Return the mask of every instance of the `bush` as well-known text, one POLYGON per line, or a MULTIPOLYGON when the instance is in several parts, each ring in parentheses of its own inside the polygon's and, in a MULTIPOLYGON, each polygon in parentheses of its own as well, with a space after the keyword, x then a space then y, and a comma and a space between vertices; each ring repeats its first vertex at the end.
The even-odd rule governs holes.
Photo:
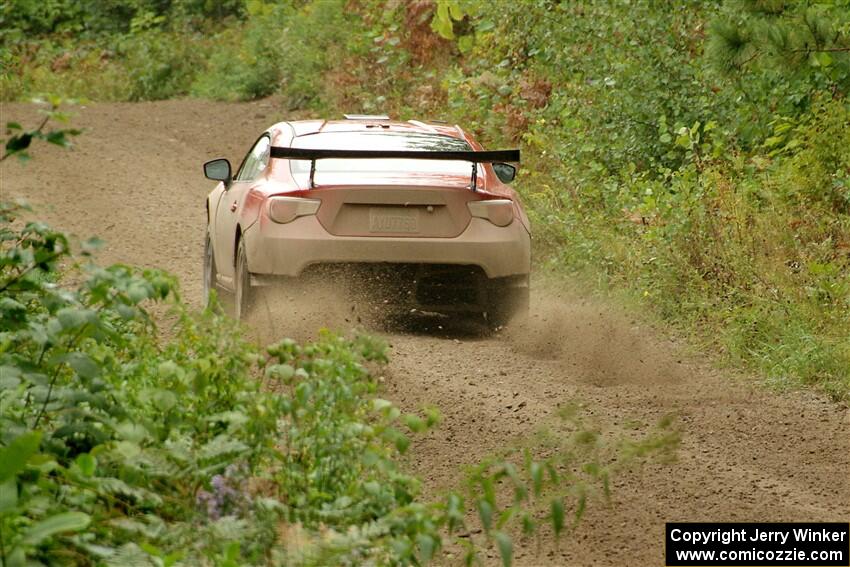
POLYGON ((217 36, 212 54, 206 67, 198 76, 192 87, 193 95, 221 100, 249 100, 280 92, 289 110, 325 105, 330 94, 329 75, 333 74, 333 61, 349 53, 348 44, 362 42, 359 18, 355 14, 345 11, 345 2, 334 0, 297 6, 289 3, 277 4, 249 4, 249 18, 244 24, 221 31, 217 36), (341 28, 346 30, 345 36, 340 35, 341 28))
POLYGON ((357 56, 356 49, 348 51, 349 42, 358 43, 363 41, 360 16, 354 11, 347 11, 344 0, 330 0, 326 2, 311 2, 294 12, 284 21, 280 21, 282 36, 282 50, 280 62, 281 85, 280 92, 284 99, 284 103, 289 109, 310 108, 326 110, 330 99, 339 94, 333 92, 333 76, 340 71, 337 64, 352 55, 357 56))
MULTIPOLYGON (((376 388, 361 361, 385 361, 383 344, 364 337, 352 342, 327 334, 316 344, 301 347, 288 340, 269 348, 267 360, 241 339, 240 329, 210 312, 192 315, 178 300, 174 280, 159 271, 72 263, 67 237, 35 221, 13 229, 20 207, 5 205, 0 212, 0 239, 4 244, 0 258, 0 300, 2 388, 0 392, 0 531, 4 566, 24 565, 26 561, 125 564, 134 557, 159 556, 192 564, 226 556, 241 563, 266 564, 278 542, 277 524, 282 518, 314 530, 321 526, 341 529, 397 514, 396 510, 413 502, 417 481, 398 472, 391 459, 408 445, 403 433, 391 425, 401 415, 387 402, 371 400, 376 388), (157 330, 142 304, 170 299, 176 327, 163 334, 157 330)), ((417 430, 432 422, 410 416, 404 420, 417 430)))
POLYGON ((269 6, 263 16, 258 15, 242 26, 224 30, 218 34, 207 65, 198 75, 191 87, 192 94, 196 96, 229 101, 254 99, 267 96, 279 90, 284 62, 284 40, 280 28, 286 17, 282 6, 269 6))
MULTIPOLYGON (((200 489, 207 487, 235 460, 243 464, 236 480, 244 482, 270 459, 276 437, 280 398, 263 395, 248 371, 257 357, 235 332, 209 315, 192 316, 174 302, 178 323, 174 339, 161 341, 142 303, 174 297, 174 281, 160 271, 138 271, 122 266, 70 265, 67 237, 33 221, 16 231, 11 223, 20 208, 6 205, 0 212, 2 247, 0 280, 2 335, 0 353, 3 381, 0 399, 3 504, 0 509, 4 565, 24 564, 27 557, 45 562, 79 562, 84 555, 93 561, 122 564, 130 554, 144 554, 133 541, 152 548, 184 548, 187 555, 209 555, 225 548, 220 538, 212 537, 195 547, 198 528, 210 533, 222 526, 204 519, 194 503, 200 489)), ((262 541, 265 524, 246 521, 267 512, 263 502, 245 490, 242 526, 262 541)), ((249 557, 256 549, 243 550, 249 557)))
POLYGON ((204 45, 198 41, 189 41, 181 34, 167 32, 157 29, 146 29, 129 35, 119 43, 119 52, 124 58, 123 65, 127 70, 130 87, 129 100, 161 100, 187 94, 197 71, 203 64, 205 58, 204 45))
POLYGON ((850 137, 850 104, 845 99, 818 101, 814 106, 812 112, 804 117, 801 124, 786 138, 780 136, 781 144, 773 151, 791 154, 790 158, 782 167, 785 176, 778 188, 782 191, 785 198, 802 206, 812 206, 826 209, 828 213, 850 214, 850 137))

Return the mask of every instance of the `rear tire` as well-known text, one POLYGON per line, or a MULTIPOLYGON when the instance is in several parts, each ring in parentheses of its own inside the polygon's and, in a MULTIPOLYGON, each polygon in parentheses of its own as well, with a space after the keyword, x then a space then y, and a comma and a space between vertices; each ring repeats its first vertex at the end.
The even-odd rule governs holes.
POLYGON ((239 240, 237 251, 235 278, 234 311, 234 318, 238 320, 245 320, 248 316, 253 306, 255 299, 255 291, 251 288, 250 275, 247 262, 247 256, 243 239, 239 240))

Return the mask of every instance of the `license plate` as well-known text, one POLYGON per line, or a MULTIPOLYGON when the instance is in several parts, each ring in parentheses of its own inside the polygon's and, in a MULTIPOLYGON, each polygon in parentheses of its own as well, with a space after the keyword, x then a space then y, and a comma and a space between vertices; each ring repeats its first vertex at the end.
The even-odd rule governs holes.
POLYGON ((369 231, 375 233, 415 233, 419 232, 419 213, 418 209, 412 208, 371 208, 369 215, 369 231))

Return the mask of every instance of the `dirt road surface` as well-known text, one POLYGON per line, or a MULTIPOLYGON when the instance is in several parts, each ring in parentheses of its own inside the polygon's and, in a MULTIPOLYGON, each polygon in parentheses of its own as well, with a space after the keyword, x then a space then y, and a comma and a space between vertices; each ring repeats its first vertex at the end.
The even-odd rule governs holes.
MULTIPOLYGON (((429 403, 438 407, 445 417, 441 426, 414 444, 408 465, 425 480, 426 493, 436 493, 458 481, 462 466, 524 439, 553 418, 559 404, 580 403, 587 418, 605 434, 645 432, 664 415, 673 415, 682 440, 674 463, 653 462, 621 472, 613 479, 611 503, 591 502, 585 520, 558 548, 547 546, 537 555, 533 545, 517 545, 518 565, 662 565, 665 521, 850 521, 850 415, 848 411, 807 390, 782 393, 765 390, 757 381, 717 371, 618 308, 584 298, 538 293, 534 298, 530 325, 488 337, 455 325, 415 325, 388 331, 392 360, 384 375, 386 395, 410 411, 429 403)), ((74 109, 73 125, 87 129, 71 151, 36 145, 31 164, 3 163, 0 188, 3 198, 23 197, 36 206, 42 219, 83 239, 96 234, 107 242, 99 260, 165 268, 180 277, 185 298, 200 305, 204 197, 213 185, 201 176, 201 162, 221 155, 237 163, 264 126, 283 118, 270 100, 238 105, 193 101, 155 103, 94 104, 74 109)), ((30 105, 3 104, 2 120, 34 124, 37 116, 30 105)), ((264 336, 309 334, 304 321, 276 319, 264 336)), ((344 318, 325 323, 344 327, 344 318)))

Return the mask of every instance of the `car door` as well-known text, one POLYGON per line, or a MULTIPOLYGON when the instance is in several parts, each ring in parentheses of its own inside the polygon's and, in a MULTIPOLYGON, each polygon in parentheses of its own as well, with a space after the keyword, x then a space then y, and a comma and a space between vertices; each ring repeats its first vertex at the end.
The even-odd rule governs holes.
POLYGON ((233 286, 235 269, 235 253, 237 228, 245 200, 250 190, 257 182, 268 165, 270 154, 270 136, 266 133, 260 137, 246 156, 239 170, 230 185, 220 195, 215 214, 215 260, 219 278, 219 283, 232 290, 233 286))

